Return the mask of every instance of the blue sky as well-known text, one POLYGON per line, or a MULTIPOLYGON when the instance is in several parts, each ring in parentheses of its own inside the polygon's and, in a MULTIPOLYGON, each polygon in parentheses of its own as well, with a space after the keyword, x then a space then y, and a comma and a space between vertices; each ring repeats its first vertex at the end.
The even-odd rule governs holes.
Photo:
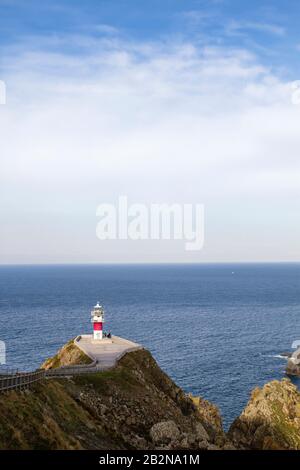
POLYGON ((134 0, 88 0, 84 2, 76 0, 47 1, 27 0, 1 0, 0 5, 0 38, 2 46, 23 41, 25 36, 41 36, 70 35, 70 41, 65 47, 70 51, 79 52, 73 49, 71 35, 76 34, 88 34, 97 37, 104 34, 108 34, 109 28, 116 28, 119 34, 135 40, 169 40, 174 37, 183 41, 190 40, 199 43, 245 47, 259 55, 268 65, 280 68, 288 75, 297 74, 299 70, 299 46, 300 42, 299 31, 300 3, 296 0, 258 1, 246 2, 239 0, 150 0, 146 1, 134 0))
POLYGON ((296 0, 284 1, 188 0, 142 1, 102 0, 70 1, 0 0, 0 80, 5 81, 7 92, 6 106, 0 105, 0 208, 2 224, 0 234, 0 263, 153 262, 266 261, 300 261, 300 221, 299 98, 295 103, 295 81, 300 79, 299 61, 300 47, 299 27, 300 5, 296 0), (96 208, 103 202, 116 203, 120 195, 127 195, 130 203, 180 203, 205 204, 205 243, 202 252, 186 253, 181 242, 140 241, 100 242, 96 237, 96 208))

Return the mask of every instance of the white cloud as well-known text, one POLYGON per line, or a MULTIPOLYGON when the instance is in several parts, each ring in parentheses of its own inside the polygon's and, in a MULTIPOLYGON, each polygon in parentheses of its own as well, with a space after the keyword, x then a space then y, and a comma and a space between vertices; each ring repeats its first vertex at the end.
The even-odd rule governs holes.
POLYGON ((6 52, 4 59, 7 88, 7 106, 0 108, 1 166, 0 178, 3 221, 7 226, 0 236, 0 261, 109 261, 152 261, 251 260, 254 252, 257 259, 294 259, 299 246, 290 246, 289 231, 300 234, 300 224, 288 216, 289 211, 297 212, 300 191, 298 187, 300 172, 298 153, 300 138, 298 127, 300 108, 291 104, 290 86, 275 76, 246 50, 200 47, 193 44, 135 43, 114 37, 98 39, 77 36, 38 41, 38 49, 31 41, 6 52), (115 201, 120 194, 127 194, 133 202, 192 202, 205 204, 208 219, 205 250, 195 259, 183 252, 181 247, 163 244, 127 245, 100 245, 95 235, 96 220, 95 211, 98 203, 115 201), (56 52, 71 43, 78 46, 79 54, 56 52), (258 222, 262 219, 269 221, 269 230, 260 231, 258 222), (286 215, 281 211, 281 221, 274 210, 276 206, 287 209, 286 215), (286 234, 279 233, 276 228, 286 222, 286 234), (266 232, 270 238, 270 249, 266 241, 266 232), (224 223, 224 231, 220 230, 221 219, 224 223))
POLYGON ((227 33, 231 33, 231 34, 235 33, 240 34, 244 33, 250 30, 256 31, 278 36, 284 36, 286 32, 285 28, 280 25, 271 23, 249 22, 238 22, 234 20, 229 23, 226 28, 227 33))
POLYGON ((118 34, 118 29, 110 25, 104 24, 97 24, 94 29, 99 32, 102 33, 112 35, 110 34, 114 35, 118 34))

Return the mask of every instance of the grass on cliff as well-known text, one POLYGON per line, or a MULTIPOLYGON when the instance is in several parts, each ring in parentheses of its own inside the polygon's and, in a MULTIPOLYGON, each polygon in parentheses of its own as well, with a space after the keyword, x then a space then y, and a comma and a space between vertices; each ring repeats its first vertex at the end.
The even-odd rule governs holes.
POLYGON ((52 357, 48 359, 43 363, 42 368, 49 369, 47 368, 52 368, 52 369, 67 365, 74 365, 89 364, 92 362, 91 358, 84 354, 82 350, 77 347, 74 343, 74 339, 72 339, 52 357))
POLYGON ((56 380, 49 380, 36 384, 28 392, 13 391, 0 395, 0 448, 7 449, 82 449, 82 436, 87 435, 92 428, 94 436, 104 439, 100 429, 94 424, 89 415, 65 390, 64 383, 56 380))
POLYGON ((156 386, 160 389, 172 389, 177 387, 165 373, 159 368, 149 352, 145 350, 141 351, 132 352, 126 355, 119 361, 117 366, 110 370, 74 377, 75 383, 79 385, 86 385, 90 384, 94 386, 96 390, 100 392, 106 390, 108 386, 114 386, 128 392, 128 391, 133 390, 137 393, 139 388, 144 391, 144 383, 146 382, 156 386), (140 371, 142 371, 142 376, 140 375, 140 371))
MULTIPOLYGON (((163 390, 168 388, 170 383, 170 390, 178 389, 163 372, 159 369, 148 351, 137 351, 124 356, 120 361, 117 367, 111 370, 73 377, 72 380, 64 379, 49 379, 34 385, 27 392, 13 391, 0 395, 0 449, 102 449, 129 448, 131 440, 127 437, 128 430, 124 421, 120 422, 120 416, 124 413, 123 404, 127 404, 130 420, 134 414, 136 422, 134 431, 140 435, 148 437, 149 430, 153 423, 165 419, 165 412, 182 420, 180 409, 173 403, 168 401, 168 396, 163 396, 163 390), (97 397, 101 396, 101 403, 112 407, 106 420, 98 419, 97 397), (91 392, 90 386, 94 391, 91 396, 96 398, 96 404, 92 406, 82 404, 78 399, 78 394, 91 392), (108 400, 113 397, 113 404, 108 400), (123 442, 126 437, 126 447, 123 442)), ((65 348, 73 347, 70 341, 65 348)), ((51 366, 57 365, 57 360, 51 366)))
MULTIPOLYGON (((182 432, 191 434, 199 422, 198 411, 190 399, 158 366, 149 351, 141 350, 126 354, 114 369, 106 371, 60 379, 49 379, 34 385, 27 392, 13 391, 0 395, 0 448, 5 449, 126 449, 136 448, 143 449, 153 448, 153 444, 149 431, 155 423, 168 420, 174 421, 182 432)), ((64 347, 69 349, 71 341, 64 347)))
POLYGON ((90 384, 94 387, 96 391, 101 392, 105 391, 109 385, 114 385, 124 390, 125 391, 129 391, 131 388, 139 385, 138 381, 134 378, 130 372, 126 370, 121 368, 122 369, 114 369, 106 371, 98 372, 80 376, 74 377, 74 381, 76 384, 81 386, 90 384))
POLYGON ((285 414, 282 409, 282 404, 275 401, 271 403, 271 408, 273 416, 273 421, 274 423, 272 427, 277 436, 279 440, 287 443, 289 447, 296 449, 300 449, 300 440, 299 429, 294 426, 290 421, 285 414))
POLYGON ((139 350, 126 355, 120 360, 115 368, 110 370, 78 376, 73 378, 75 383, 82 386, 93 386, 96 391, 105 394, 108 389, 114 390, 123 391, 125 396, 129 397, 133 400, 144 399, 145 395, 149 397, 154 396, 163 396, 167 397, 173 401, 173 406, 180 407, 182 413, 188 415, 194 411, 194 406, 191 400, 185 396, 183 392, 159 367, 149 352, 145 350, 139 350))

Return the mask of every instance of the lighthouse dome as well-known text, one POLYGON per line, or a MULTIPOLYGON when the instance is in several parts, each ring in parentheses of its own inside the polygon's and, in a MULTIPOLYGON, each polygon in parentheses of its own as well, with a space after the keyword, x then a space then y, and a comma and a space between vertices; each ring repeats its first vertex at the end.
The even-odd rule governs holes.
POLYGON ((93 307, 96 309, 102 309, 102 307, 99 303, 98 301, 97 304, 93 307))

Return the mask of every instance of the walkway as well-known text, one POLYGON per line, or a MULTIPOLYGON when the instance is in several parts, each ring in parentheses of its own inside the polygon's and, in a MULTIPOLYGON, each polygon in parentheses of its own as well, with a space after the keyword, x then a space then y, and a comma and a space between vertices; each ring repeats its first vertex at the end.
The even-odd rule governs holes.
POLYGON ((74 342, 82 351, 94 361, 96 361, 96 370, 102 370, 109 369, 115 366, 118 360, 127 353, 137 350, 144 349, 141 345, 125 339, 115 336, 110 339, 106 339, 95 341, 92 335, 83 335, 76 338, 74 342))
POLYGON ((100 341, 94 341, 92 335, 82 335, 74 339, 74 344, 92 359, 92 363, 88 364, 65 366, 47 370, 38 370, 27 373, 15 373, 0 377, 0 393, 12 389, 23 389, 29 387, 32 383, 43 380, 46 378, 67 377, 84 374, 93 373, 113 368, 121 358, 127 353, 143 349, 141 345, 125 339, 115 336, 110 339, 104 339, 100 341))
POLYGON ((143 349, 141 345, 125 339, 115 336, 110 339, 106 339, 95 341, 92 335, 82 335, 75 338, 74 344, 92 359, 92 363, 79 365, 63 366, 59 368, 49 369, 46 372, 46 377, 56 377, 78 375, 90 373, 93 373, 110 369, 116 366, 117 361, 119 360, 127 353, 143 349))

